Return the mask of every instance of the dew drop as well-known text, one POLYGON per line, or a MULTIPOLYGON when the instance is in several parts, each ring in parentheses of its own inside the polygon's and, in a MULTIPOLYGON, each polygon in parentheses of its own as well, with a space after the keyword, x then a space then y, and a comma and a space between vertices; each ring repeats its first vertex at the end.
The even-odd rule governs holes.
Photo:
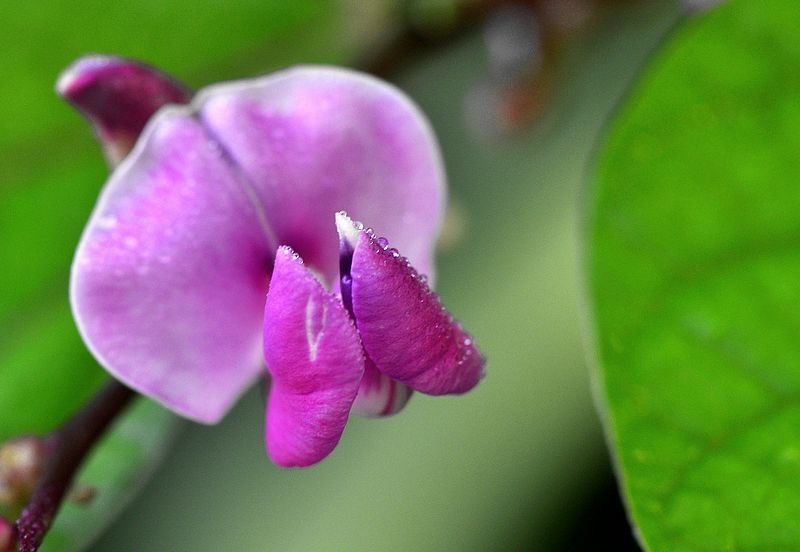
POLYGON ((98 227, 105 229, 111 229, 117 226, 117 218, 114 216, 108 215, 110 216, 104 216, 99 218, 97 222, 98 227))
POLYGON ((385 251, 388 247, 388 240, 384 237, 379 237, 377 240, 378 245, 385 251))

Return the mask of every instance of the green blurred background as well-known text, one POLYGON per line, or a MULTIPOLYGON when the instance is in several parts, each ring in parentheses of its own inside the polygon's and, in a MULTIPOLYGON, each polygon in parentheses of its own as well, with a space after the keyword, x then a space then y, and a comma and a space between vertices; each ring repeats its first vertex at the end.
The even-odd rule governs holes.
MULTIPOLYGON (((359 1, 295 2, 235 0, 225 3, 145 0, 135 4, 57 1, 3 4, 0 10, 3 31, 0 142, 0 318, 4 330, 0 336, 0 438, 26 431, 48 431, 89 396, 105 377, 80 344, 68 313, 66 290, 71 254, 106 173, 102 157, 83 121, 53 95, 58 72, 79 55, 91 52, 112 53, 150 61, 196 88, 219 80, 254 75, 293 63, 338 63, 373 69, 408 92, 428 114, 441 141, 450 182, 452 212, 438 264, 438 289, 447 305, 473 333, 489 360, 486 380, 466 397, 438 399, 417 395, 401 415, 385 420, 352 419, 336 453, 313 469, 286 471, 271 466, 263 450, 263 399, 255 389, 215 428, 184 423, 160 465, 135 499, 93 546, 97 551, 576 549, 607 541, 620 549, 632 545, 618 505, 598 420, 593 407, 579 332, 577 207, 588 160, 603 124, 647 57, 678 19, 681 9, 675 1, 566 2, 589 14, 579 25, 546 35, 537 76, 496 74, 487 48, 485 19, 503 3, 428 1, 400 2, 359 1), (522 114, 503 123, 499 114, 522 95, 522 114)), ((54 536, 50 550, 71 549, 54 536)), ((149 421, 153 430, 168 417, 160 414, 149 421)))

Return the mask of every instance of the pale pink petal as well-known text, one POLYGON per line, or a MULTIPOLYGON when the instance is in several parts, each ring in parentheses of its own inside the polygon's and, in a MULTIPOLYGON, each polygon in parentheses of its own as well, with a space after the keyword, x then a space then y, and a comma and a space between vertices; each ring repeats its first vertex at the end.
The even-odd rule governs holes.
POLYGON ((161 112, 144 132, 136 148, 110 178, 83 236, 73 264, 71 296, 76 322, 87 344, 101 364, 121 381, 183 415, 208 424, 218 421, 263 368, 260 357, 262 315, 272 253, 259 213, 226 159, 199 123, 181 108, 161 112))
POLYGON ((421 270, 431 273, 433 246, 440 226, 445 198, 444 179, 438 147, 426 118, 410 100, 395 87, 369 76, 345 69, 320 67, 298 67, 258 79, 216 86, 202 92, 197 101, 202 119, 253 184, 279 243, 288 243, 331 282, 335 278, 337 263, 337 237, 332 223, 335 211, 346 210, 357 219, 380 222, 383 233, 407 254, 421 270))
POLYGON ((407 259, 401 256, 397 250, 388 248, 371 235, 361 230, 354 249, 351 270, 352 307, 365 351, 382 373, 420 392, 435 395, 467 392, 478 384, 483 374, 484 360, 471 338, 442 306, 437 295, 430 290, 424 278, 419 276, 407 259))
POLYGON ((276 464, 286 467, 311 465, 325 458, 336 446, 344 429, 364 371, 364 357, 354 324, 338 297, 326 291, 294 252, 289 247, 279 247, 264 313, 264 354, 272 379, 266 418, 266 440, 268 453, 276 464))
POLYGON ((366 358, 364 374, 359 388, 357 397, 353 405, 352 412, 361 416, 372 417, 390 416, 400 411, 408 402, 413 392, 409 387, 381 373, 370 359, 366 358))
POLYGON ((148 120, 162 105, 187 103, 191 97, 189 89, 158 70, 140 63, 112 56, 91 55, 79 59, 62 73, 56 86, 56 91, 86 117, 93 126, 111 164, 116 165, 129 153, 148 120))

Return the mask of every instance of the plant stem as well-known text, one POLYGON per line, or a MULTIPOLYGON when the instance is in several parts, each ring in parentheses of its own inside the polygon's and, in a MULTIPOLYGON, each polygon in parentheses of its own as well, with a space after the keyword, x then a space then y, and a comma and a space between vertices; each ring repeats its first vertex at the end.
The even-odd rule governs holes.
POLYGON ((38 549, 52 522, 73 480, 75 474, 93 447, 111 423, 126 407, 136 395, 132 390, 115 381, 111 381, 69 420, 51 435, 53 449, 46 463, 43 475, 29 502, 20 515, 16 523, 18 535, 19 552, 34 552, 38 549))

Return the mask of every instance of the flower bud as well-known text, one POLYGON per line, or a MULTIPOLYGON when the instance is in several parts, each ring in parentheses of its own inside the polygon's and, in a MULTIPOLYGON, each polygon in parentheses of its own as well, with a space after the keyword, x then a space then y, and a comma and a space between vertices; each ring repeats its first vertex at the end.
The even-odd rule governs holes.
POLYGON ((20 508, 27 503, 41 476, 49 447, 44 439, 34 436, 26 436, 13 439, 0 446, 0 506, 6 506, 13 509, 20 508))
POLYGON ((187 88, 173 79, 151 67, 116 57, 95 55, 81 58, 61 74, 56 87, 57 92, 87 118, 93 127, 102 145, 109 164, 113 167, 121 162, 133 147, 140 133, 151 116, 162 106, 170 103, 183 104, 189 101, 191 94, 187 88))

